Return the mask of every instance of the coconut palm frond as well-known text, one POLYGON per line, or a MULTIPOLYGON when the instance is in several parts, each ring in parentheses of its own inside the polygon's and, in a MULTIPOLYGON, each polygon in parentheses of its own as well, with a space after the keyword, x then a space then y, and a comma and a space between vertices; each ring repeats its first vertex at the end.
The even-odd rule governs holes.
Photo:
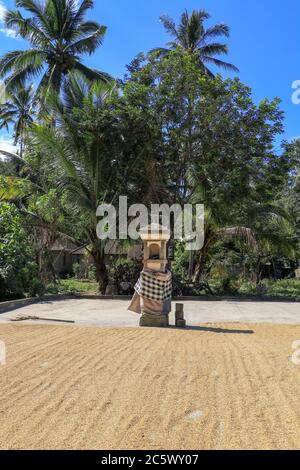
POLYGON ((168 16, 166 15, 162 15, 161 17, 160 15, 160 20, 166 30, 172 37, 177 38, 178 36, 178 34, 175 22, 168 16))
POLYGON ((273 217, 271 218, 277 217, 281 218, 291 223, 293 222, 293 218, 291 213, 282 205, 271 203, 266 203, 262 204, 258 204, 251 206, 247 206, 247 217, 252 220, 258 219, 258 216, 269 217, 267 218, 273 217))
POLYGON ((239 69, 235 66, 222 60, 217 59, 212 57, 205 56, 201 58, 203 59, 205 63, 211 63, 217 66, 218 67, 228 71, 239 72, 239 69))
POLYGON ((207 40, 221 36, 223 36, 228 38, 230 34, 229 26, 224 23, 218 23, 213 26, 208 28, 203 35, 201 39, 201 40, 204 44, 207 40))

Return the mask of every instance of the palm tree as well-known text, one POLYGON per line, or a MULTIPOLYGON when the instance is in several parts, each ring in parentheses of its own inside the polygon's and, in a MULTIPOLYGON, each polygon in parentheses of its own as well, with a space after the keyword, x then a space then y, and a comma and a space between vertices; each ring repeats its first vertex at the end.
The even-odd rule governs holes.
POLYGON ((13 127, 14 145, 20 144, 20 156, 22 157, 24 149, 25 135, 29 125, 32 123, 35 111, 34 89, 32 84, 28 85, 22 81, 17 89, 11 89, 7 94, 7 100, 4 104, 0 106, 0 129, 5 128, 8 130, 11 124, 13 127))
POLYGON ((229 28, 225 23, 220 23, 206 29, 203 23, 211 16, 204 10, 194 10, 190 16, 186 9, 181 18, 180 24, 177 27, 175 23, 170 17, 164 15, 160 17, 162 24, 173 40, 167 44, 169 48, 156 48, 151 51, 157 52, 161 55, 167 55, 170 51, 179 47, 194 55, 199 63, 201 69, 207 74, 212 77, 215 75, 208 69, 207 64, 212 64, 230 71, 238 72, 238 68, 233 65, 215 57, 220 54, 228 54, 228 48, 227 44, 211 41, 215 38, 221 36, 229 37, 229 28))
POLYGON ((74 214, 77 219, 84 221, 82 236, 87 249, 93 260, 96 270, 96 275, 100 291, 104 294, 108 281, 108 277, 105 262, 105 241, 100 240, 97 236, 96 229, 97 222, 96 211, 98 206, 104 199, 109 187, 114 192, 115 190, 112 171, 113 163, 109 157, 102 155, 105 147, 105 138, 95 125, 93 120, 89 123, 85 123, 85 131, 79 130, 80 125, 73 114, 75 107, 89 106, 90 114, 101 110, 105 105, 107 99, 113 91, 113 85, 104 84, 96 81, 87 91, 87 83, 75 76, 71 76, 68 86, 64 86, 63 93, 64 97, 63 104, 55 92, 51 93, 47 101, 47 106, 57 121, 58 125, 54 127, 38 124, 34 124, 31 128, 33 139, 33 144, 39 146, 45 156, 51 157, 55 188, 62 189, 70 208, 70 213, 74 214))
POLYGON ((31 45, 31 49, 8 52, 0 59, 0 77, 5 78, 7 88, 27 79, 34 79, 41 77, 37 93, 48 91, 51 86, 59 93, 63 83, 72 71, 76 71, 89 80, 96 80, 108 81, 110 78, 108 74, 87 67, 81 61, 81 55, 86 54, 92 54, 102 42, 107 28, 94 21, 84 21, 85 13, 94 6, 94 0, 46 0, 42 2, 35 0, 16 0, 16 6, 25 10, 29 13, 31 17, 24 17, 20 11, 8 10, 5 16, 5 23, 7 27, 15 30, 18 36, 28 41, 31 45))

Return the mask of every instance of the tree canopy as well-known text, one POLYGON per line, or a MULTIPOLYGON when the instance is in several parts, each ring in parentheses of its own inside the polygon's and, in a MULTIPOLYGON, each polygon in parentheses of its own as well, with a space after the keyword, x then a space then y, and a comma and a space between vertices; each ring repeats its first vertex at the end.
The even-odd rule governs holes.
POLYGON ((228 36, 230 30, 224 23, 205 29, 203 23, 209 17, 205 11, 184 12, 179 26, 165 16, 161 20, 173 37, 168 49, 139 54, 128 66, 124 80, 108 80, 108 74, 92 71, 81 64, 81 54, 93 52, 101 42, 106 29, 97 23, 85 20, 85 14, 93 5, 93 1, 48 0, 42 4, 32 1, 16 1, 17 7, 25 9, 31 16, 24 18, 20 12, 7 12, 6 23, 32 44, 33 49, 6 54, 0 61, 0 70, 9 85, 8 100, 0 108, 0 126, 12 129, 19 148, 14 154, 3 150, 4 159, 0 160, 0 198, 13 224, 22 220, 22 229, 30 246, 38 279, 45 285, 54 277, 51 247, 62 236, 84 248, 94 266, 99 289, 103 294, 111 276, 106 250, 106 243, 98 239, 96 232, 98 205, 102 203, 118 205, 119 196, 127 195, 129 204, 205 204, 206 224, 203 248, 188 256, 181 241, 175 244, 174 270, 180 277, 180 282, 200 282, 217 277, 226 286, 228 274, 259 283, 265 274, 276 276, 278 264, 294 272, 299 256, 299 174, 300 148, 299 141, 283 142, 281 151, 275 151, 274 144, 283 131, 284 118, 279 98, 254 103, 251 89, 237 78, 225 79, 208 71, 208 64, 223 65, 214 56, 227 51, 227 45, 211 42, 217 36, 228 36), (28 80, 42 75, 35 94, 28 80))

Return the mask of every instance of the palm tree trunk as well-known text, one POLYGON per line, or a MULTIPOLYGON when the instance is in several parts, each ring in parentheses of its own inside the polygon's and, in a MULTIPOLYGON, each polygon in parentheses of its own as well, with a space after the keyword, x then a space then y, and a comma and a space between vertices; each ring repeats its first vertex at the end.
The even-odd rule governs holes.
POLYGON ((96 269, 96 279, 99 285, 99 290, 100 294, 105 295, 106 288, 108 284, 108 277, 107 268, 105 262, 105 257, 104 248, 101 243, 98 239, 93 245, 91 253, 93 260, 94 265, 96 269))
POLYGON ((259 255, 258 260, 256 264, 256 267, 254 275, 255 279, 255 284, 258 285, 260 283, 262 271, 262 260, 260 256, 259 255))
POLYGON ((201 251, 199 255, 199 257, 196 263, 193 278, 193 282, 196 283, 200 281, 203 275, 206 261, 206 253, 201 251))
POLYGON ((189 282, 191 282, 193 273, 194 256, 194 253, 191 249, 189 252, 189 256, 188 273, 188 278, 189 282))

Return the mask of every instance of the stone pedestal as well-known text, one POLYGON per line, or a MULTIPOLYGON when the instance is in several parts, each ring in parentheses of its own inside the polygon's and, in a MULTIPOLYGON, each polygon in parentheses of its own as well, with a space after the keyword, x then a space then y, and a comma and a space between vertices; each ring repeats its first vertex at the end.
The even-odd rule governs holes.
POLYGON ((169 319, 168 315, 160 314, 162 315, 153 315, 145 313, 141 315, 140 322, 140 326, 143 327, 168 327, 169 325, 169 319))
MULTIPOLYGON (((143 263, 145 268, 158 273, 166 273, 166 267, 168 262, 167 257, 167 243, 170 238, 170 231, 169 229, 158 224, 153 223, 141 228, 140 235, 144 245, 144 256, 143 263)), ((146 299, 141 294, 141 307, 142 315, 140 319, 140 326, 145 327, 169 327, 169 311, 166 311, 166 302, 153 300, 149 294, 146 299)))

